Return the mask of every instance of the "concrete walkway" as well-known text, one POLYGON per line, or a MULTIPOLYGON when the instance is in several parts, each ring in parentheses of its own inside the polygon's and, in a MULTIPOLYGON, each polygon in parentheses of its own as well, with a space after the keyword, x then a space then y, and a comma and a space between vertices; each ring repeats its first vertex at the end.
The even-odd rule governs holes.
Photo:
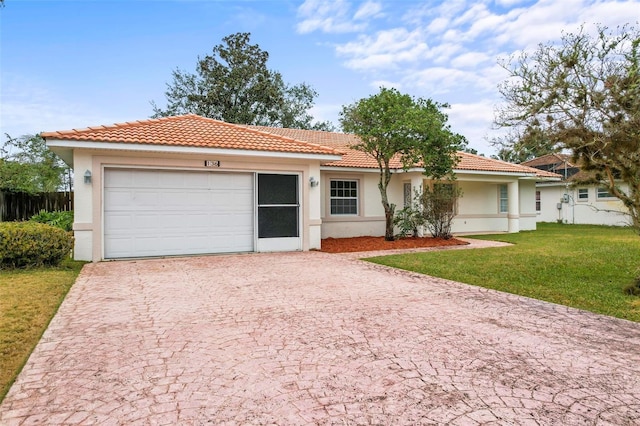
POLYGON ((349 256, 309 252, 302 253, 217 256, 103 263, 87 265, 0 408, 0 424, 202 425, 207 424, 407 424, 640 425, 640 325, 542 302, 370 264, 349 256))

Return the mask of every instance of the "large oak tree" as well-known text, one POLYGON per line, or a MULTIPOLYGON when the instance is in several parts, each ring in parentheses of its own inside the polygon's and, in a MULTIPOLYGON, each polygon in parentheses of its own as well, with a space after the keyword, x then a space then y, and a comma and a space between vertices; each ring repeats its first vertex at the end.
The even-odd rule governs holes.
POLYGON ((387 188, 391 180, 391 160, 397 156, 405 169, 419 165, 424 169, 424 174, 434 179, 453 177, 453 169, 457 160, 456 152, 466 144, 464 137, 451 131, 447 122, 449 117, 440 110, 449 106, 435 102, 429 99, 415 98, 394 89, 381 88, 379 93, 360 100, 343 108, 340 115, 340 121, 344 131, 358 136, 361 142, 351 147, 371 155, 376 160, 380 170, 378 185, 385 214, 385 239, 389 241, 394 240, 394 223, 395 205, 389 202, 387 188))
POLYGON ((166 96, 167 106, 163 109, 152 102, 155 117, 191 113, 231 123, 305 129, 333 130, 333 126, 328 122, 315 123, 310 111, 318 94, 312 87, 304 83, 293 86, 285 83, 281 74, 268 68, 267 63, 270 54, 263 50, 256 44, 250 44, 250 33, 236 33, 223 38, 223 42, 213 48, 212 54, 198 59, 196 73, 190 73, 177 69, 172 72, 173 81, 167 84, 166 96))
MULTIPOLYGON (((628 208, 633 228, 640 234, 640 33, 636 29, 626 26, 613 31, 599 26, 593 36, 584 26, 576 33, 565 33, 558 44, 541 44, 536 51, 512 57, 502 65, 511 75, 499 88, 505 102, 495 118, 498 125, 538 135, 540 141, 552 141, 553 150, 570 150, 574 162, 589 174, 588 182, 603 185, 628 208)), ((520 141, 514 139, 511 146, 517 146, 520 141)))

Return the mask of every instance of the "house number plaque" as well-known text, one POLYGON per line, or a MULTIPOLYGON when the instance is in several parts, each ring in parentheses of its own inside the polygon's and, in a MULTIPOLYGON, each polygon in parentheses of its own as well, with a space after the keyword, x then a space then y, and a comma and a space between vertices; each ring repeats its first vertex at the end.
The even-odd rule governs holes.
POLYGON ((204 162, 204 166, 207 167, 220 167, 221 165, 220 161, 216 160, 205 160, 204 162))

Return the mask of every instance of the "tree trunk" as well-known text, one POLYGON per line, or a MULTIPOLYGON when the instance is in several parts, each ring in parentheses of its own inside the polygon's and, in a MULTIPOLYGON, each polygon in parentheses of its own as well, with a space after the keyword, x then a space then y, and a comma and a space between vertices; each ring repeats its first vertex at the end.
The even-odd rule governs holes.
POLYGON ((395 241, 393 218, 394 220, 395 205, 389 203, 387 193, 387 188, 391 178, 391 173, 388 164, 384 164, 384 167, 381 167, 380 178, 378 187, 380 191, 382 204, 385 212, 385 241, 395 241))
POLYGON ((395 241, 394 227, 394 223, 393 222, 395 210, 395 204, 383 203, 385 211, 385 241, 395 241))

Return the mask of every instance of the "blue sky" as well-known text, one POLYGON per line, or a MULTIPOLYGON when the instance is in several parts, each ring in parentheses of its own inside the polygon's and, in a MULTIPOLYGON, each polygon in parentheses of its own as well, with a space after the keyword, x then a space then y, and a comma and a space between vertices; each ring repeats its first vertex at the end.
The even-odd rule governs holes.
POLYGON ((337 125, 340 108, 377 92, 380 86, 395 87, 402 92, 451 104, 448 111, 453 130, 466 136, 471 147, 488 155, 494 152, 487 141, 498 134, 492 127, 494 107, 500 100, 496 85, 506 77, 497 60, 560 38, 562 31, 576 31, 581 24, 636 25, 640 17, 640 0, 453 0, 441 1, 381 0, 347 1, 299 0, 229 1, 221 0, 141 1, 75 0, 5 0, 6 6, 0 10, 0 133, 14 136, 144 119, 152 114, 151 100, 163 106, 165 88, 175 67, 193 73, 198 57, 205 55, 226 36, 238 32, 251 32, 251 41, 270 53, 269 67, 280 72, 289 84, 308 83, 319 93, 313 113, 318 120, 330 120, 337 125))

